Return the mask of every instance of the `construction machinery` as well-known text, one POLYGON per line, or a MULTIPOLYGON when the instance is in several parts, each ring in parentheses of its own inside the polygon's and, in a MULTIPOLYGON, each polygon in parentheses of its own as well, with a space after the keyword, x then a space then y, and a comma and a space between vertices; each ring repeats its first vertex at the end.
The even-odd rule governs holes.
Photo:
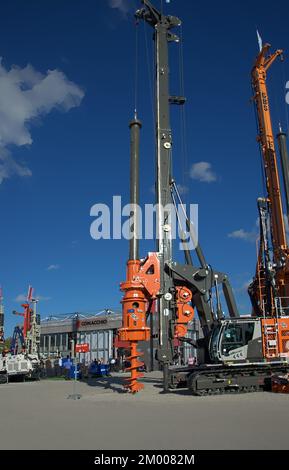
MULTIPOLYGON (((252 78, 253 98, 256 108, 258 127, 258 135, 257 139, 260 145, 266 190, 266 196, 258 199, 258 204, 260 227, 260 237, 259 250, 255 276, 249 288, 249 293, 252 303, 254 315, 265 318, 273 316, 276 320, 276 327, 278 331, 278 318, 285 315, 289 315, 289 251, 286 236, 280 181, 270 108, 266 79, 269 68, 278 57, 282 57, 282 49, 269 55, 270 45, 266 43, 261 49, 252 70, 252 78)), ((281 160, 287 212, 288 217, 289 199, 289 166, 286 144, 286 134, 281 131, 281 125, 277 136, 281 160)))
POLYGON ((14 315, 23 316, 23 326, 21 327, 17 326, 15 327, 11 344, 11 352, 16 355, 19 352, 24 352, 30 355, 39 355, 40 333, 40 316, 37 312, 37 306, 38 300, 33 297, 33 287, 29 286, 27 295, 26 302, 22 304, 23 312, 19 312, 13 311, 14 315))
POLYGON ((13 313, 21 316, 24 318, 22 327, 18 325, 14 328, 10 348, 10 352, 3 354, 0 360, 0 383, 4 383, 8 381, 9 377, 35 378, 39 378, 40 366, 39 354, 40 332, 40 316, 38 315, 36 310, 37 300, 33 298, 33 288, 29 286, 26 303, 22 304, 24 311, 20 313, 14 311, 13 313))
POLYGON ((40 379, 39 358, 35 356, 26 355, 21 353, 16 355, 9 353, 4 356, 0 357, 0 383, 4 383, 8 382, 11 378, 32 379, 40 379))
MULTIPOLYGON (((178 43, 180 38, 172 31, 182 24, 177 17, 166 15, 153 6, 149 0, 142 0, 143 7, 136 12, 137 21, 143 21, 153 28, 155 47, 156 163, 156 201, 157 249, 143 260, 139 258, 138 246, 139 138, 141 124, 136 115, 131 124, 131 189, 130 193, 131 213, 131 235, 129 260, 127 264, 127 281, 120 286, 124 292, 123 302, 123 325, 119 332, 120 339, 131 343, 130 372, 127 389, 134 394, 143 386, 137 381, 141 375, 138 371, 139 365, 137 347, 138 342, 147 341, 150 336, 157 336, 158 342, 156 357, 163 372, 163 388, 164 392, 183 384, 197 395, 238 392, 256 391, 265 389, 273 374, 287 373, 289 369, 289 319, 280 308, 269 309, 269 303, 266 297, 261 298, 267 306, 266 315, 240 317, 231 286, 227 275, 214 269, 206 259, 198 240, 194 224, 189 218, 173 175, 172 162, 172 131, 170 125, 170 105, 184 105, 186 99, 182 96, 170 96, 169 91, 169 64, 168 43, 178 43), (196 309, 203 333, 203 338, 190 345, 198 350, 198 365, 181 367, 173 365, 175 357, 175 340, 192 343, 186 336, 188 326, 194 317, 196 309), (173 257, 173 217, 177 220, 185 261, 183 265, 173 257), (152 315, 156 316, 157 332, 151 331, 145 320, 152 315), (190 244, 194 245, 195 264, 190 244), (156 312, 152 314, 152 303, 156 312)), ((267 113, 269 97, 264 95, 264 76, 256 74, 267 48, 258 56, 253 72, 254 83, 262 97, 256 96, 256 101, 267 113)), ((281 225, 281 233, 275 229, 276 244, 275 251, 280 266, 287 266, 285 262, 287 254, 285 235, 281 225)), ((276 168, 272 170, 272 139, 269 148, 265 149, 269 178, 272 172, 276 181, 276 168)), ((279 295, 286 296, 286 274, 279 271, 277 278, 280 286, 279 295)), ((284 219, 278 201, 270 206, 271 213, 278 208, 278 223, 284 219)), ((276 196, 276 186, 270 187, 271 195, 276 196)), ((255 292, 252 298, 258 298, 255 292)))

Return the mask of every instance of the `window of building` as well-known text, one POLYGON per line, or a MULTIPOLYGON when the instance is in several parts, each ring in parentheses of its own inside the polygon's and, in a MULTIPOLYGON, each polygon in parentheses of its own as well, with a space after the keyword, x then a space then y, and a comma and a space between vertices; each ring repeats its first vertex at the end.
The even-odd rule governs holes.
POLYGON ((60 342, 61 336, 59 333, 55 335, 55 344, 58 350, 60 347, 60 342))
POLYGON ((98 347, 98 333, 97 331, 93 331, 91 334, 91 348, 92 350, 96 350, 98 347))
POLYGON ((53 348, 55 347, 55 335, 51 335, 50 338, 50 347, 53 348))
POLYGON ((50 341, 49 343, 50 337, 49 335, 45 335, 44 338, 44 349, 47 351, 49 351, 50 347, 50 341))

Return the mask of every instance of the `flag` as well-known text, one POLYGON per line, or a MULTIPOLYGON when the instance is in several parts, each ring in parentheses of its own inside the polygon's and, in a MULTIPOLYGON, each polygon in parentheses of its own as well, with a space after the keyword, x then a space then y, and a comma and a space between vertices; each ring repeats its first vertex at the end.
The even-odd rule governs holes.
POLYGON ((259 47, 260 52, 262 49, 263 44, 262 41, 262 37, 260 35, 258 30, 256 30, 259 47))

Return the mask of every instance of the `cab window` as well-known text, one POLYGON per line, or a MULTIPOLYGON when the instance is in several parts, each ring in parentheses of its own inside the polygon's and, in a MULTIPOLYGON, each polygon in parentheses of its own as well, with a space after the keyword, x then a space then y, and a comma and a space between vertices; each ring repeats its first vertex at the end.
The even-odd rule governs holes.
POLYGON ((226 327, 223 334, 222 345, 222 354, 227 355, 233 350, 244 346, 248 344, 248 342, 252 339, 254 330, 254 322, 249 322, 240 324, 229 323, 226 327))

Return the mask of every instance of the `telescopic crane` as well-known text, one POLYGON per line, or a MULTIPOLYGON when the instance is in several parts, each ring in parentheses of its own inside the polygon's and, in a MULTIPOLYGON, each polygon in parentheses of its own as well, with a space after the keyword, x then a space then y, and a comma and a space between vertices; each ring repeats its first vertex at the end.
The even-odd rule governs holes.
MULTIPOLYGON (((131 214, 131 234, 129 258, 127 265, 127 280, 120 285, 123 292, 123 324, 119 332, 120 340, 129 341, 131 352, 128 384, 127 389, 134 394, 144 386, 137 379, 142 376, 138 371, 139 365, 137 347, 139 341, 148 341, 152 333, 146 323, 146 317, 151 314, 151 304, 155 304, 158 329, 158 339, 157 358, 163 371, 163 388, 165 392, 182 382, 186 383, 191 392, 198 395, 221 393, 262 390, 273 373, 289 371, 289 317, 283 316, 276 329, 273 317, 240 317, 227 275, 214 269, 207 261, 196 236, 193 224, 188 217, 173 176, 172 159, 172 131, 170 125, 170 105, 184 105, 185 97, 169 95, 169 66, 168 43, 180 41, 172 31, 182 23, 178 18, 159 11, 147 0, 142 0, 143 7, 136 12, 137 20, 146 22, 154 31, 155 52, 156 160, 157 243, 156 252, 148 254, 144 260, 139 258, 138 239, 139 149, 139 140, 141 124, 136 115, 130 124, 131 134, 131 188, 130 192, 131 214), (186 335, 189 322, 194 318, 195 311, 197 311, 204 337, 194 345, 198 353, 198 365, 191 367, 173 367, 174 353, 174 340, 187 341, 186 335), (177 218, 186 264, 176 262, 173 255, 172 224, 173 215, 177 218), (194 244, 197 263, 193 263, 185 230, 194 244), (229 316, 225 315, 221 301, 220 288, 222 288, 229 316), (276 335, 283 340, 282 348, 277 348, 276 335)), ((285 243, 278 252, 281 260, 285 249, 285 243)))

